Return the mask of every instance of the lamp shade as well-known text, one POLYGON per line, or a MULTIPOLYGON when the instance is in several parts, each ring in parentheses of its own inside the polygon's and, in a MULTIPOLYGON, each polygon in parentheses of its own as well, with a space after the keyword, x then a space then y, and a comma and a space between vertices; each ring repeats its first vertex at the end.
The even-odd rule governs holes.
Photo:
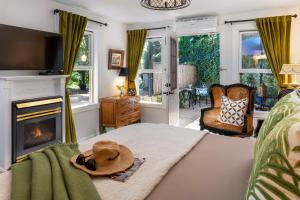
POLYGON ((293 75, 300 75, 300 64, 284 64, 282 67, 281 72, 280 70, 280 74, 293 75))
POLYGON ((129 75, 128 70, 128 68, 121 68, 120 73, 119 71, 119 76, 122 77, 127 77, 129 75))

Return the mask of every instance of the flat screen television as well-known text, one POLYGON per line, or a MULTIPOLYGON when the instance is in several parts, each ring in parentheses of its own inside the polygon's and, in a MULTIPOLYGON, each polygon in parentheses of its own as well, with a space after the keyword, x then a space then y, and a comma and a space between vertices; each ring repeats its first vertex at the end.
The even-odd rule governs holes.
POLYGON ((0 24, 0 70, 38 70, 55 71, 59 71, 63 70, 63 39, 61 34, 47 32, 5 25, 0 24))

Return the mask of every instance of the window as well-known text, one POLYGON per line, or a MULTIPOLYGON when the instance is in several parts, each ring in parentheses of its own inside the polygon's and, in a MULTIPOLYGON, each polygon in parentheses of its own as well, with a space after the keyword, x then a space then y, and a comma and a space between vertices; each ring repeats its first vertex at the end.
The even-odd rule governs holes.
POLYGON ((278 91, 277 84, 275 78, 272 73, 265 53, 263 47, 258 31, 249 31, 245 32, 240 32, 240 66, 239 68, 240 82, 249 86, 257 88, 255 103, 256 110, 260 110, 267 111, 271 109, 276 102, 278 91))
POLYGON ((162 102, 162 85, 163 81, 162 64, 162 38, 157 38, 153 39, 147 39, 144 47, 142 56, 136 81, 138 95, 141 97, 142 102, 161 104, 162 102))
POLYGON ((94 67, 93 62, 93 32, 86 31, 83 37, 75 63, 74 69, 67 86, 70 95, 70 99, 72 107, 76 107, 88 105, 93 103, 93 87, 92 83, 94 67))

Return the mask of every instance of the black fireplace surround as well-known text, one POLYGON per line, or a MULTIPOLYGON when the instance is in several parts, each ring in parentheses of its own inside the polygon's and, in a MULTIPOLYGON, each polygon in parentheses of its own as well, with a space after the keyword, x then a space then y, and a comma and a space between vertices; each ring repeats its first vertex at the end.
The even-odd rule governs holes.
POLYGON ((27 154, 38 150, 48 146, 62 141, 62 113, 63 97, 59 96, 55 96, 53 97, 49 97, 36 99, 24 100, 12 102, 12 162, 14 163, 22 160, 27 154))

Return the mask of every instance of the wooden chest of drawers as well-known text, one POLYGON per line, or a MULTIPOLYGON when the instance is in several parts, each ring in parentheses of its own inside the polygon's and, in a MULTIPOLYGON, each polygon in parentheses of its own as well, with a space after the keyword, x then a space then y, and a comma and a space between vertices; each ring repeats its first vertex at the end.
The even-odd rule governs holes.
POLYGON ((126 96, 122 97, 115 97, 101 98, 100 101, 100 118, 102 127, 114 127, 116 128, 139 122, 140 120, 140 98, 135 96, 133 97, 129 96, 126 96))

